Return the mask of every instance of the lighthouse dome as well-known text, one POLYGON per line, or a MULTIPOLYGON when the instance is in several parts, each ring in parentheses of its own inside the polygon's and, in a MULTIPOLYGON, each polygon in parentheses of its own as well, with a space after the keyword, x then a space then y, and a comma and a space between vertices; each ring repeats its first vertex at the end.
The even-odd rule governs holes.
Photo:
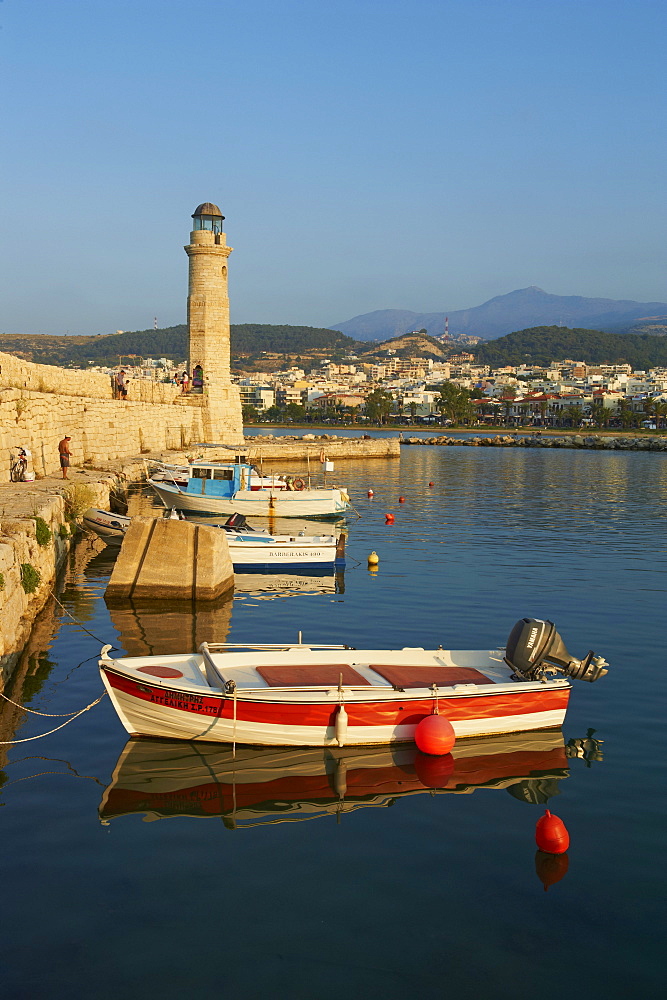
POLYGON ((210 216, 219 217, 224 219, 220 210, 215 204, 207 202, 199 205, 195 210, 192 216, 194 218, 204 216, 210 216))

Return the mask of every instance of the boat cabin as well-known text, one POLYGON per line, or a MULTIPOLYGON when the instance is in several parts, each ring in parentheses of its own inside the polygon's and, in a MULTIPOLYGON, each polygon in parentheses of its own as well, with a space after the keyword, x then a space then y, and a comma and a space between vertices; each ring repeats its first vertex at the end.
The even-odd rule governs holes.
POLYGON ((232 497, 236 492, 250 489, 250 478, 254 467, 244 462, 236 463, 196 463, 191 466, 187 487, 187 494, 232 497))

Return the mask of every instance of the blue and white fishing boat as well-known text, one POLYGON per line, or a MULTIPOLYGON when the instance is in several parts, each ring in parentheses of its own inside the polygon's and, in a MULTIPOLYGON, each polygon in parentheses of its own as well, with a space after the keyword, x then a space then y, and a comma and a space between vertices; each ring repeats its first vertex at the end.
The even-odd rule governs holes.
POLYGON ((188 470, 187 484, 183 486, 149 478, 148 482, 167 508, 198 514, 242 514, 246 516, 320 518, 338 517, 351 508, 348 493, 340 487, 324 488, 312 488, 300 477, 276 477, 271 486, 256 486, 252 480, 253 467, 246 462, 223 463, 194 463, 188 470))

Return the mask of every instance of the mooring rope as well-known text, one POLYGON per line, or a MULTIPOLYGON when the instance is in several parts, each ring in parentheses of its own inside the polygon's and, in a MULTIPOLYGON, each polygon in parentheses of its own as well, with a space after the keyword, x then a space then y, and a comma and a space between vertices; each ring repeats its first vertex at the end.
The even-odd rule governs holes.
MULTIPOLYGON (((58 731, 87 711, 99 704, 106 694, 106 689, 98 698, 77 712, 59 713, 47 713, 34 710, 11 699, 4 692, 0 692, 0 697, 9 703, 23 711, 43 717, 60 718, 67 718, 66 722, 47 732, 35 736, 17 740, 5 741, 0 741, 0 745, 13 745, 31 741, 42 738, 58 731)), ((59 600, 51 589, 50 593, 57 605, 85 632, 104 646, 104 642, 83 626, 59 600)), ((118 647, 109 647, 113 649, 118 647)))
MULTIPOLYGON (((66 726, 85 712, 94 707, 104 698, 107 692, 105 690, 97 699, 73 715, 65 722, 51 730, 36 736, 16 740, 6 741, 0 741, 0 745, 13 745, 31 741, 53 734, 66 726)), ((29 712, 34 711, 19 705, 17 707, 29 712)), ((45 713, 34 712, 34 714, 44 715, 45 713)), ((2 695, 7 701, 11 700, 2 695)), ((18 703, 12 702, 15 706, 18 703)))
MULTIPOLYGON (((81 714, 81 712, 85 711, 97 702, 93 703, 86 708, 77 713, 73 712, 61 713, 46 713, 35 710, 14 701, 2 692, 0 692, 0 696, 8 702, 18 708, 31 714, 38 715, 44 717, 63 718, 71 716, 75 714, 81 714)), ((105 692, 99 697, 98 701, 103 697, 106 692, 105 692)))
MULTIPOLYGON (((75 618, 71 613, 57 598, 52 589, 50 593, 54 600, 65 613, 74 621, 76 625, 102 645, 105 645, 105 640, 101 639, 85 628, 82 623, 75 618)), ((117 649, 119 648, 111 645, 110 649, 117 649)))

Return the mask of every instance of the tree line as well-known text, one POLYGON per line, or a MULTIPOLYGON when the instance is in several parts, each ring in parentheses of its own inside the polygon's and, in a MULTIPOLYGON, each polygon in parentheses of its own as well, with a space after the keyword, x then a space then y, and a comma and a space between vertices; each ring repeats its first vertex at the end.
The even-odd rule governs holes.
POLYGON ((556 326, 540 326, 515 332, 499 339, 481 343, 470 349, 478 363, 496 367, 507 365, 536 364, 547 365, 551 362, 566 358, 585 361, 590 364, 629 364, 635 369, 644 369, 667 366, 667 338, 653 336, 649 334, 616 334, 580 328, 567 328, 556 326))

